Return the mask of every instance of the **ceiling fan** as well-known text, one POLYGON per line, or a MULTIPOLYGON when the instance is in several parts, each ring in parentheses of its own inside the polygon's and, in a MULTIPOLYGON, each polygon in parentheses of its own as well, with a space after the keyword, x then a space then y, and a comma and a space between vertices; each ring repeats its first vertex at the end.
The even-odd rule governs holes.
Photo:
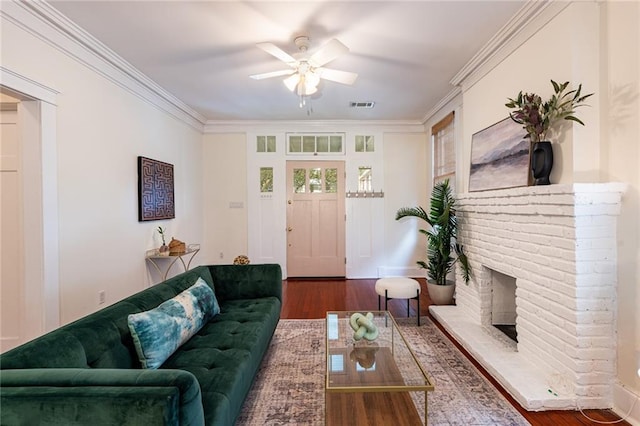
POLYGON ((270 42, 258 43, 257 47, 286 63, 291 68, 283 70, 251 75, 250 77, 257 80, 281 76, 289 76, 282 81, 291 92, 295 92, 302 98, 316 93, 320 79, 328 80, 349 85, 353 84, 358 76, 356 73, 326 68, 322 67, 350 50, 337 39, 333 39, 310 56, 307 52, 310 44, 308 36, 300 36, 295 38, 294 42, 300 51, 292 56, 270 42))

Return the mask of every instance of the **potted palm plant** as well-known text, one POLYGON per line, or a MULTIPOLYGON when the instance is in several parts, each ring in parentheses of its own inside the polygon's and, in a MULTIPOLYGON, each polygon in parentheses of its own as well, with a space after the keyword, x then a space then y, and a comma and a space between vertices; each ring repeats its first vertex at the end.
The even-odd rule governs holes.
POLYGON ((430 210, 428 214, 422 207, 405 207, 398 210, 396 214, 396 221, 406 217, 416 217, 425 221, 432 227, 428 230, 422 229, 418 231, 427 237, 427 262, 421 261, 416 262, 420 267, 426 269, 428 274, 427 287, 429 296, 433 303, 439 305, 452 303, 456 282, 446 279, 458 261, 461 266, 463 278, 467 284, 471 277, 471 270, 462 246, 457 243, 457 223, 455 213, 455 202, 448 179, 435 185, 432 192, 430 202, 430 210))
POLYGON ((551 128, 562 120, 569 120, 584 125, 582 121, 575 116, 576 108, 585 105, 585 100, 594 94, 582 95, 582 87, 581 83, 576 90, 566 91, 570 82, 559 84, 551 80, 554 92, 549 100, 543 102, 541 97, 534 93, 523 93, 521 90, 515 99, 509 98, 505 106, 514 110, 509 114, 512 120, 522 125, 527 134, 524 138, 529 138, 531 142, 531 169, 535 185, 545 185, 550 184, 549 177, 553 163, 553 154, 551 142, 546 139, 548 133, 551 128))

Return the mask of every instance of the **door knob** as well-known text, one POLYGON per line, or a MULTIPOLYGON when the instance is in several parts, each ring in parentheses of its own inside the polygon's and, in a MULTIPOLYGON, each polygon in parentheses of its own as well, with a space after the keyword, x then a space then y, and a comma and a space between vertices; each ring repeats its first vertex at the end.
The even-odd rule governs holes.
POLYGON ((288 232, 291 232, 292 230, 291 226, 290 228, 289 226, 287 229, 288 232))

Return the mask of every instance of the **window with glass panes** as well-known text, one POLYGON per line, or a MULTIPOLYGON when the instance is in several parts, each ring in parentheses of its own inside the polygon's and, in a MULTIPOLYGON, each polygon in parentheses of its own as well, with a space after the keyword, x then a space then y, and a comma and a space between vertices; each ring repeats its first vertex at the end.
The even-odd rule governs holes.
POLYGON ((256 152, 260 153, 271 152, 276 152, 276 136, 256 136, 256 152))
POLYGON ((375 152, 374 140, 374 136, 355 135, 355 152, 375 152))
POLYGON ((454 122, 454 112, 452 112, 432 127, 432 141, 433 163, 433 185, 445 180, 449 179, 451 188, 455 190, 455 172, 456 168, 455 151, 454 122))
POLYGON ((287 134, 287 154, 311 154, 330 155, 343 154, 344 150, 343 144, 344 134, 287 134))
POLYGON ((293 193, 337 193, 338 187, 338 168, 328 168, 314 167, 309 169, 299 168, 293 168, 293 193))

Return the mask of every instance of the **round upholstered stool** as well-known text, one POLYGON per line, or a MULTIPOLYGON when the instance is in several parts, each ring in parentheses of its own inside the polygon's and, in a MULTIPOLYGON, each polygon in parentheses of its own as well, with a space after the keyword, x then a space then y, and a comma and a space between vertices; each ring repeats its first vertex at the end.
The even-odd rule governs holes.
POLYGON ((387 278, 382 278, 376 281, 375 290, 378 295, 378 310, 381 309, 380 297, 385 297, 385 310, 387 310, 387 303, 389 299, 407 299, 407 315, 409 317, 410 299, 417 299, 417 319, 418 327, 420 324, 420 297, 421 288, 419 283, 415 280, 411 278, 401 277, 391 277, 387 278))

